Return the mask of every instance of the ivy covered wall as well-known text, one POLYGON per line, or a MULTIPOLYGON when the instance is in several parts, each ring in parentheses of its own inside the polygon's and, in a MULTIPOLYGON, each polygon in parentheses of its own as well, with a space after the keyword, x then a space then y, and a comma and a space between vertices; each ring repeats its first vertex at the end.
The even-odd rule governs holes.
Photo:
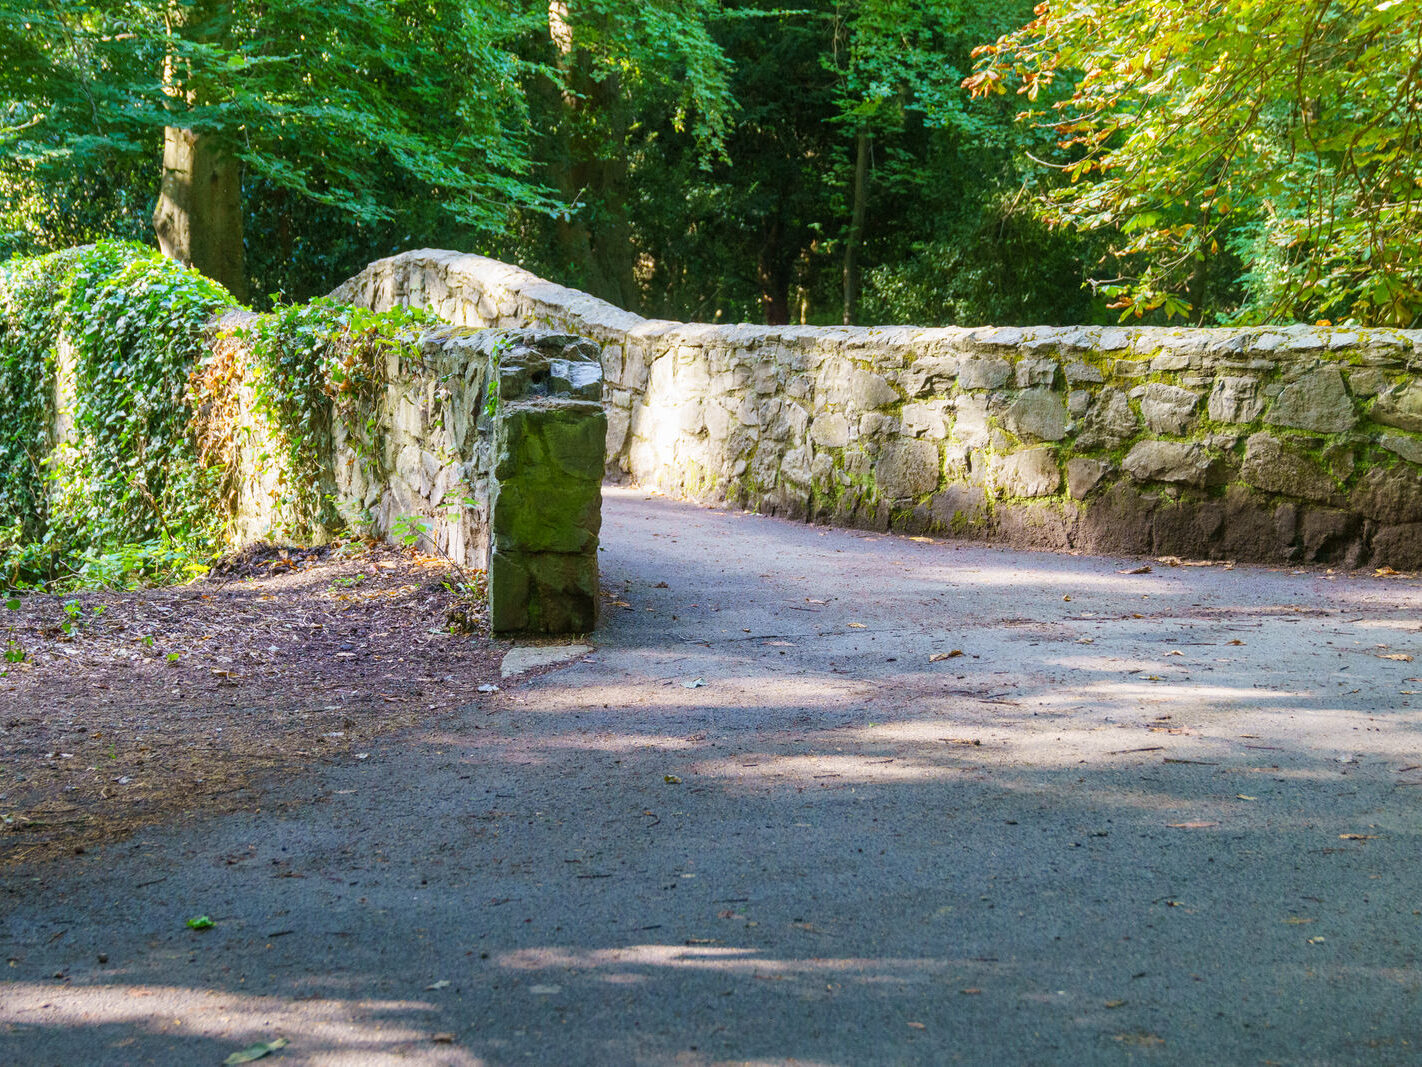
POLYGON ((442 552, 456 563, 489 572, 494 629, 580 632, 595 626, 598 596, 596 558, 604 436, 599 349, 574 337, 539 331, 479 331, 443 325, 428 312, 397 307, 379 313, 330 301, 283 307, 262 316, 241 308, 219 285, 138 245, 104 244, 0 264, 0 580, 9 589, 166 581, 201 572, 220 551, 265 537, 317 543, 342 533, 386 535, 442 552), (529 468, 549 451, 561 461, 554 475, 529 468), (556 543, 528 531, 560 530, 556 543))

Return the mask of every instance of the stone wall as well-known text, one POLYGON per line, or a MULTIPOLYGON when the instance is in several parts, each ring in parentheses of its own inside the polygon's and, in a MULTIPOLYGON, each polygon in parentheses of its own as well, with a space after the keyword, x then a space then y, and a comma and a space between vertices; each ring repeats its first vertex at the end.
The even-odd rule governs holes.
POLYGON ((589 338, 603 346, 608 473, 676 494, 839 524, 998 539, 1016 545, 1100 552, 1421 568, 1422 564, 1422 332, 1301 327, 1240 329, 1132 328, 831 328, 693 324, 648 320, 493 260, 425 249, 376 262, 331 295, 379 310, 401 303, 429 308, 451 322, 474 326, 542 326, 589 338))
MULTIPOLYGON (((393 540, 416 539, 460 564, 488 572, 492 631, 578 633, 595 629, 599 599, 597 555, 606 420, 600 403, 602 382, 598 347, 573 337, 536 330, 473 330, 449 327, 427 330, 406 351, 387 354, 386 387, 373 406, 332 422, 330 453, 321 460, 322 490, 347 520, 393 540), (357 426, 361 438, 353 439, 346 423, 357 426)), ((233 423, 223 437, 236 443, 221 460, 228 473, 231 541, 241 545, 291 529, 293 498, 278 433, 255 404, 242 329, 251 312, 230 312, 215 325, 215 343, 227 380, 239 383, 225 412, 198 412, 198 421, 220 415, 233 423)))

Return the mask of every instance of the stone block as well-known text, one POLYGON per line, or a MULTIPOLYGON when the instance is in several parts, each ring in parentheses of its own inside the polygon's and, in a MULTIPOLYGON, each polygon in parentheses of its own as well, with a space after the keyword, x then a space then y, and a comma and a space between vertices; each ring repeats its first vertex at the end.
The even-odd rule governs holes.
POLYGON ((978 530, 986 526, 989 517, 986 493, 982 486, 955 484, 947 487, 932 497, 929 504, 929 513, 933 524, 942 529, 954 532, 965 532, 978 530))
POLYGON ((1004 457, 998 457, 993 463, 993 481, 1000 494, 1009 497, 1038 497, 1054 495, 1059 489, 1061 482, 1061 472, 1057 464, 1053 449, 1045 447, 1024 450, 1004 457))
POLYGON ((1284 387, 1265 417, 1270 424, 1325 433, 1336 433, 1348 431, 1358 422, 1358 414, 1338 369, 1332 366, 1317 368, 1284 387))
POLYGON ((1003 421, 1009 430, 1021 438, 1048 441, 1059 441, 1066 436, 1071 424, 1062 395, 1045 388, 1032 388, 1020 393, 1009 405, 1003 415, 1003 421))
POLYGON ((1081 429, 1075 440, 1075 447, 1085 451, 1110 450, 1122 446, 1140 431, 1140 422, 1124 393, 1114 388, 1107 388, 1102 390, 1091 409, 1083 420, 1081 429))
POLYGON ((849 423, 844 415, 837 413, 821 413, 815 417, 810 427, 810 438, 817 445, 822 447, 837 448, 843 447, 849 443, 849 423))
POLYGON ((900 413, 902 431, 905 435, 940 440, 947 436, 947 423, 941 411, 935 405, 924 403, 910 403, 904 405, 900 413))
POLYGON ((1422 439, 1404 434, 1385 432, 1380 437, 1378 442, 1381 447, 1414 463, 1422 464, 1422 439))
POLYGON ((1375 467, 1366 471, 1352 492, 1349 503, 1351 510, 1384 524, 1393 525, 1422 522, 1422 480, 1417 471, 1401 464, 1391 468, 1375 467))
POLYGON ((1012 365, 1005 360, 996 358, 974 358, 965 360, 959 364, 958 381, 960 388, 969 390, 996 389, 1006 384, 1012 372, 1012 365))
POLYGON ((1070 415, 1078 418, 1086 414, 1092 404, 1092 394, 1087 390, 1078 389, 1069 392, 1067 398, 1067 408, 1070 415))
POLYGON ((1401 571, 1422 571, 1422 522, 1381 526, 1372 537, 1372 565, 1378 567, 1386 566, 1401 571))
POLYGON ((1284 442, 1265 432, 1259 432, 1248 437, 1240 477, 1246 483, 1266 491, 1322 503, 1342 503, 1342 497, 1337 484, 1329 473, 1308 456, 1289 443, 1284 442))
POLYGON ((1025 388, 1041 386, 1050 388, 1055 382, 1059 367, 1054 359, 1022 359, 1015 365, 1014 374, 1015 385, 1020 388, 1025 388))
POLYGON ((1422 432, 1422 382, 1409 381, 1389 389, 1380 395, 1374 403, 1370 415, 1373 421, 1410 432, 1422 432))
POLYGON ((937 489, 941 480, 941 460, 937 446, 927 441, 900 438, 892 441, 884 447, 875 465, 875 481, 881 497, 886 500, 909 500, 921 498, 937 489))
POLYGON ((1069 384, 1099 384, 1105 381, 1104 376, 1100 369, 1090 364, 1078 361, 1069 363, 1064 367, 1064 374, 1069 384))
POLYGON ((1258 379, 1250 377, 1222 376, 1216 380, 1207 403, 1208 416, 1215 421, 1231 423, 1248 423, 1257 418, 1263 411, 1266 402, 1260 395, 1260 384, 1258 379))
POLYGON ((955 418, 952 435, 955 440, 969 447, 981 447, 988 443, 989 436, 987 420, 988 402, 986 397, 978 396, 960 395, 955 402, 955 418))
POLYGON ((1190 442, 1143 440, 1135 445, 1122 462, 1123 469, 1138 481, 1156 481, 1203 486, 1210 480, 1211 462, 1209 455, 1200 445, 1190 442))
POLYGON ((1099 484, 1112 467, 1104 461, 1081 457, 1077 457, 1068 460, 1065 466, 1068 494, 1077 500, 1084 499, 1099 484))
POLYGON ((900 398, 899 394, 887 380, 881 376, 861 369, 857 369, 851 374, 848 395, 848 403, 853 407, 860 410, 870 410, 896 403, 900 398))
POLYGON ((1384 391, 1388 385, 1388 381, 1385 375, 1378 369, 1371 367, 1355 367, 1348 370, 1347 375, 1349 388, 1355 397, 1365 397, 1374 396, 1384 391))
POLYGON ((1141 413, 1148 429, 1155 433, 1174 434, 1184 434, 1191 423, 1200 395, 1190 390, 1162 383, 1151 383, 1146 386, 1140 405, 1141 413))

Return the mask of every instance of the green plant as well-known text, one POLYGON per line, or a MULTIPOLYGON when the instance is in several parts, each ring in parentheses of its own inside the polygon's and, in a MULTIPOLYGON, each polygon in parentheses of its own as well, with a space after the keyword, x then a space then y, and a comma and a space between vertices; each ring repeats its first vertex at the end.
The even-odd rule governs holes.
POLYGON ((7 663, 14 664, 22 663, 27 659, 27 654, 21 645, 14 638, 10 638, 7 642, 4 652, 4 658, 7 663))
POLYGON ((418 516, 408 515, 395 518, 391 525, 391 532, 405 547, 415 547, 427 536, 430 524, 428 520, 418 516))

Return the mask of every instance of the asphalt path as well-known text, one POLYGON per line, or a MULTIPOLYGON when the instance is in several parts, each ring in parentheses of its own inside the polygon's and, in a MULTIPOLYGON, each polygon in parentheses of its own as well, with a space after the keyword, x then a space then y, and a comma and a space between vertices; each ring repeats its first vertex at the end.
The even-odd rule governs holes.
POLYGON ((286 1039, 275 1064, 1406 1064, 1422 1062, 1422 590, 1415 578, 1029 553, 797 524, 609 489, 604 508, 605 621, 585 655, 373 749, 367 758, 272 785, 260 811, 161 827, 60 864, 8 873, 0 886, 0 1064, 215 1064, 252 1042, 286 1039), (214 918, 208 931, 184 926, 197 913, 214 918))

